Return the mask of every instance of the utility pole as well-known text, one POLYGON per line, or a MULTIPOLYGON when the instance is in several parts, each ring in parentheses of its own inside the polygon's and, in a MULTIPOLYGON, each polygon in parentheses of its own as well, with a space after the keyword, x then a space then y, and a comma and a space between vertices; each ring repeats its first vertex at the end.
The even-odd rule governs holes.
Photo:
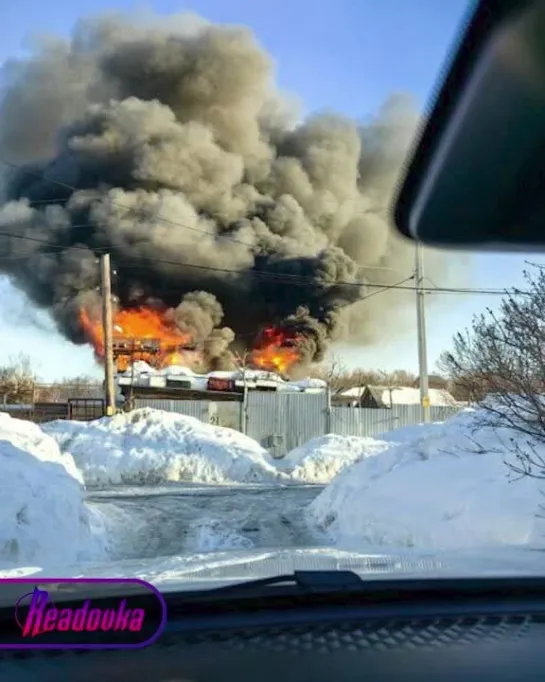
POLYGON ((106 413, 109 416, 114 416, 116 409, 116 402, 114 376, 113 335, 112 299, 111 290, 111 278, 110 255, 106 253, 101 255, 102 309, 102 320, 104 343, 106 413))
POLYGON ((422 421, 426 423, 430 421, 429 407, 430 403, 429 396, 429 385, 427 359, 426 326, 425 325, 425 301, 423 287, 424 276, 423 267, 423 250, 421 244, 417 244, 415 252, 415 284, 416 294, 417 316, 418 349, 419 369, 420 401, 421 407, 422 421))
POLYGON ((248 354, 245 352, 241 357, 239 354, 239 368, 241 365, 243 380, 243 397, 240 414, 240 431, 246 436, 248 424, 248 392, 246 368, 248 354))
POLYGON ((132 411, 134 408, 134 393, 135 371, 135 340, 134 337, 131 341, 131 351, 130 355, 131 369, 131 383, 129 403, 129 409, 132 411))

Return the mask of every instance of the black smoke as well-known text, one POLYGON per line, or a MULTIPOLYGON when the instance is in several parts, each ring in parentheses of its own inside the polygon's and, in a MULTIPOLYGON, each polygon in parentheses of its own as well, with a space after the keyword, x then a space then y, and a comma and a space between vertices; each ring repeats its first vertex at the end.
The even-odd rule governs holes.
MULTIPOLYGON (((262 328, 272 324, 299 330, 303 363, 322 360, 331 341, 371 343, 403 326, 398 323, 408 302, 406 292, 394 289, 365 301, 366 294, 377 291, 365 282, 388 286, 412 274, 412 248, 397 238, 388 222, 387 211, 398 170, 419 118, 410 99, 394 95, 365 127, 336 114, 316 114, 301 123, 274 86, 271 61, 247 29, 211 25, 192 16, 143 24, 127 18, 105 17, 79 23, 70 42, 51 41, 28 59, 5 65, 0 113, 0 155, 21 167, 7 169, 4 178, 4 203, 0 210, 0 267, 36 306, 49 309, 61 332, 76 344, 86 342, 79 323, 79 308, 98 306, 99 254, 108 250, 116 271, 115 292, 122 307, 161 302, 170 309, 178 327, 191 333, 213 367, 229 364, 232 349, 250 347, 262 328)), ((430 258, 432 270, 444 271, 440 259, 430 258)))

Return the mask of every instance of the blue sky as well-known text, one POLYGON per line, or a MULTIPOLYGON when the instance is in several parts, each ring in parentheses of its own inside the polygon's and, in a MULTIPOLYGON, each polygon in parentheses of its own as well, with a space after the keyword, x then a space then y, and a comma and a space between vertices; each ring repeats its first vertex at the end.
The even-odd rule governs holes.
MULTIPOLYGON (((77 3, 66 0, 19 0, 15 2, 3 2, 0 11, 0 61, 20 54, 29 35, 43 33, 68 34, 79 16, 114 10, 151 10, 163 14, 193 11, 212 21, 245 24, 254 30, 259 40, 276 60, 279 87, 297 94, 307 111, 329 108, 360 119, 373 113, 392 91, 409 91, 424 105, 428 99, 458 26, 469 4, 463 0, 312 0, 197 0, 191 3, 157 0, 143 4, 119 0, 81 0, 77 3)), ((82 373, 97 372, 90 350, 73 346, 58 337, 44 315, 29 310, 22 297, 4 282, 0 282, 0 319, 2 326, 1 362, 20 351, 30 355, 38 371, 45 380, 82 373), (22 305, 24 312, 15 314, 22 305)), ((449 295, 444 306, 427 314, 428 350, 431 370, 439 353, 447 347, 453 334, 469 324, 473 315, 498 302, 498 297, 479 295, 449 295)), ((406 338, 397 342, 385 340, 380 348, 339 350, 346 365, 392 369, 398 367, 415 370, 417 366, 416 340, 406 338)), ((487 254, 474 256, 468 287, 498 288, 521 284, 525 256, 487 254)))

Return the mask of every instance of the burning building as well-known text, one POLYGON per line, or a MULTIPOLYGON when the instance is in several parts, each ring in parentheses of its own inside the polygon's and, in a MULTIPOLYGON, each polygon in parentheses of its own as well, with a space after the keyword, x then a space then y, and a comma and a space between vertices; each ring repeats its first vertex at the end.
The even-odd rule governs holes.
MULTIPOLYGON (((136 362, 142 361, 157 369, 177 364, 194 364, 200 357, 196 346, 192 343, 190 335, 182 333, 168 314, 151 308, 137 308, 116 311, 113 322, 113 352, 117 372, 123 372, 136 362)), ((101 317, 96 315, 92 316, 84 306, 80 311, 80 321, 85 334, 92 344, 98 360, 102 361, 104 354, 104 337, 101 317)))
MULTIPOLYGON (((42 43, 30 57, 6 62, 0 106, 0 151, 14 166, 5 174, 0 219, 0 268, 37 306, 48 309, 62 334, 76 344, 92 343, 99 360, 104 352, 97 312, 100 308, 98 255, 108 250, 116 272, 114 324, 120 365, 126 355, 165 364, 175 359, 206 369, 230 368, 234 353, 249 354, 253 365, 292 374, 309 363, 322 361, 331 341, 373 345, 390 331, 411 330, 412 311, 406 312, 409 293, 398 282, 411 278, 413 250, 392 232, 387 210, 399 168, 419 117, 409 97, 390 97, 376 118, 362 126, 337 114, 319 114, 302 121, 274 86, 271 60, 247 29, 212 25, 194 18, 142 21, 108 17, 79 22, 71 40, 42 43)), ((444 282, 449 269, 436 253, 427 260, 428 275, 440 274, 444 282)))

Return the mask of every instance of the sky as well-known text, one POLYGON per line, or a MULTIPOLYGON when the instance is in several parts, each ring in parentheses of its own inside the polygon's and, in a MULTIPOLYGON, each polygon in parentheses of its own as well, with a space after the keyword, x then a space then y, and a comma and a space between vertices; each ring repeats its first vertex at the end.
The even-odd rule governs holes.
MULTIPOLYGON (((9 57, 23 55, 26 41, 34 35, 50 33, 67 36, 79 17, 107 11, 153 11, 160 14, 194 12, 213 22, 248 25, 276 62, 278 83, 281 89, 296 94, 307 112, 324 109, 332 109, 360 120, 372 115, 391 92, 411 92, 425 108, 469 4, 464 0, 276 0, 195 0, 190 3, 161 0, 135 4, 126 0, 81 0, 77 3, 66 0, 20 0, 0 4, 0 63, 9 57)), ((22 294, 14 290, 7 281, 0 279, 0 321, 2 332, 0 364, 20 353, 28 354, 43 381, 82 374, 100 374, 89 347, 76 347, 59 337, 45 313, 32 310, 22 294)), ((432 372, 440 352, 449 347, 453 335, 467 327, 474 315, 499 302, 498 296, 458 294, 444 294, 443 305, 435 307, 426 316, 429 367, 432 372)), ((392 370, 399 367, 416 372, 418 365, 416 335, 398 340, 385 338, 378 348, 334 348, 333 352, 346 366, 392 370)), ((476 288, 503 288, 523 285, 522 271, 531 256, 496 254, 472 255, 465 286, 476 288)))

